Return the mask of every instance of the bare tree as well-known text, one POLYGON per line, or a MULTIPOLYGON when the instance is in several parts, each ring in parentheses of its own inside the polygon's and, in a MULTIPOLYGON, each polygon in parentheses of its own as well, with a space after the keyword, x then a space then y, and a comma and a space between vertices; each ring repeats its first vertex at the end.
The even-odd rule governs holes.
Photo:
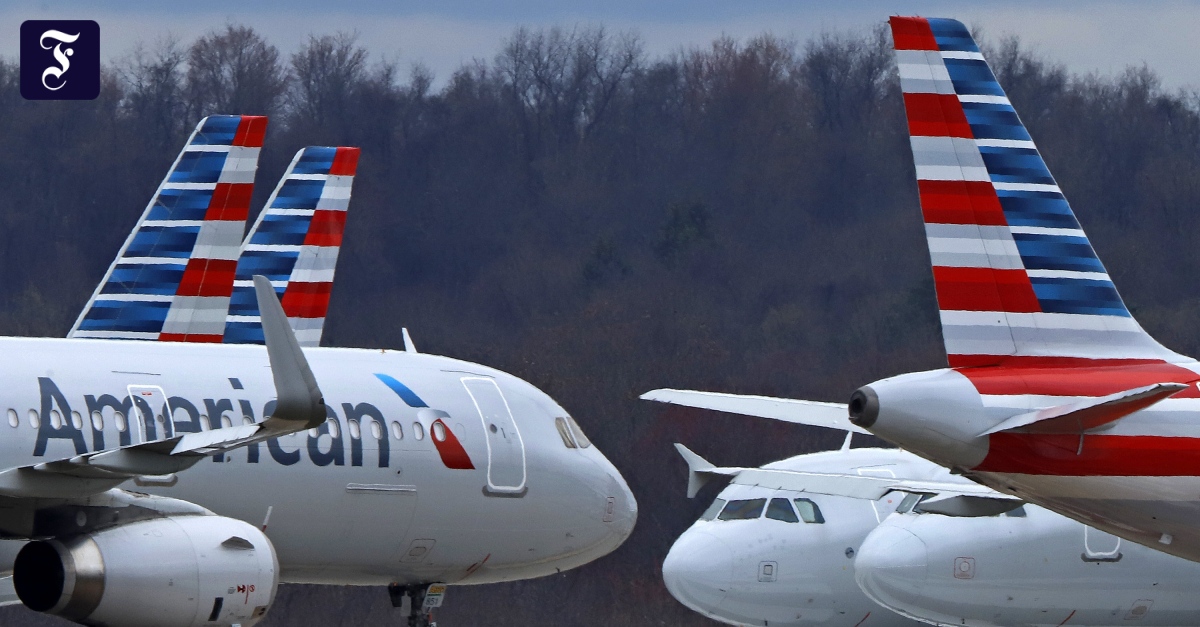
POLYGON ((160 147, 175 143, 178 134, 191 125, 192 121, 187 119, 186 104, 184 95, 183 68, 187 54, 175 38, 166 38, 156 43, 153 48, 149 48, 143 43, 136 44, 132 52, 117 64, 116 73, 125 86, 125 98, 121 104, 123 112, 135 119, 139 127, 147 131, 148 138, 160 147))
POLYGON ((291 58, 293 77, 289 98, 292 114, 298 122, 321 126, 325 126, 344 117, 352 99, 366 77, 367 50, 357 45, 357 34, 340 33, 336 35, 312 36, 291 58))
POLYGON ((190 110, 195 115, 201 116, 216 113, 243 114, 271 114, 278 110, 287 86, 287 73, 281 62, 278 49, 269 43, 250 27, 227 25, 224 30, 211 32, 197 40, 188 51, 187 90, 190 110))

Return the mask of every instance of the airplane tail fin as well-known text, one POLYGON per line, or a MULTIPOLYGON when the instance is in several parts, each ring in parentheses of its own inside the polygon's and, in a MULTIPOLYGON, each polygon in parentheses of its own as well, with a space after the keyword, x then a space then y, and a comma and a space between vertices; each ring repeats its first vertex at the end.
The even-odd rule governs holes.
POLYGON ((244 232, 258 159, 267 124, 266 116, 209 116, 200 121, 67 337, 207 342, 221 342, 232 287, 239 246, 244 232))
POLYGON ((252 277, 257 274, 265 275, 280 296, 284 310, 301 346, 316 346, 320 343, 360 149, 349 147, 306 147, 296 154, 244 242, 237 265, 232 298, 224 333, 225 343, 265 343, 252 277))
POLYGON ((964 24, 950 19, 894 17, 890 18, 946 348, 951 367, 995 365, 1015 357, 1049 358, 1189 360, 1159 345, 1132 317, 1029 135, 964 24))

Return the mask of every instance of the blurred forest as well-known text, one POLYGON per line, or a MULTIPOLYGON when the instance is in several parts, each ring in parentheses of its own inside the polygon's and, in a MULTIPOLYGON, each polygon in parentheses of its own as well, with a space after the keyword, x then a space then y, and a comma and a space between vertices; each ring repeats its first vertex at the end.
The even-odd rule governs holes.
MULTIPOLYGON (((685 499, 685 467, 670 445, 679 440, 720 464, 752 465, 839 444, 839 433, 648 404, 636 396, 662 386, 843 401, 855 387, 885 375, 945 365, 890 37, 884 29, 797 42, 766 36, 746 41, 722 39, 656 59, 646 55, 637 36, 593 27, 515 30, 492 60, 478 60, 439 81, 420 65, 409 68, 375 58, 349 34, 314 36, 294 54, 279 50, 252 29, 228 24, 193 42, 165 41, 137 48, 104 70, 102 94, 93 102, 24 102, 15 60, 0 65, 0 334, 64 336, 197 120, 210 112, 271 115, 255 193, 259 208, 297 148, 314 144, 361 146, 362 154, 324 344, 400 348, 406 326, 422 350, 485 363, 524 377, 563 403, 627 478, 641 505, 637 529, 623 548, 591 565, 547 579, 495 586, 450 588, 441 625, 711 625, 671 599, 658 569, 670 545, 714 495, 685 499)), ((1166 91, 1145 66, 1112 77, 1078 76, 1008 40, 989 42, 989 58, 1138 320, 1171 349, 1200 354, 1200 285, 1188 279, 1200 265, 1200 97, 1166 91)), ((398 624, 382 588, 284 586, 267 625, 398 624)), ((63 623, 10 607, 0 617, 9 626, 63 623)))

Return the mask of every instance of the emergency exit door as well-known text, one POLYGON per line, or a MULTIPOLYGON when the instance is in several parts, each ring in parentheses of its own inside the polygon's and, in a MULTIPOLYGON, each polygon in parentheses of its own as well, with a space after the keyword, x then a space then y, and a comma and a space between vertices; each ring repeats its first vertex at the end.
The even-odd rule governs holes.
POLYGON ((462 381, 473 401, 481 419, 488 451, 487 482, 486 491, 496 494, 521 494, 525 491, 526 477, 525 453, 522 439, 505 397, 493 379, 477 377, 464 377, 462 381))

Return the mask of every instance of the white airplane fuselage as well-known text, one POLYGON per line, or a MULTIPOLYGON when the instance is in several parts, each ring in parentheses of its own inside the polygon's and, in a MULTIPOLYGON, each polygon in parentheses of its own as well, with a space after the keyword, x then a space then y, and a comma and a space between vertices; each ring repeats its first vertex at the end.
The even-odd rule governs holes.
MULTIPOLYGON (((776 498, 811 500, 821 509, 823 524, 790 523, 770 518, 765 511, 749 520, 720 520, 714 512, 692 525, 673 545, 663 565, 664 581, 674 597, 698 613, 734 625, 913 625, 913 619, 936 624, 996 627, 1072 624, 1098 627, 1121 624, 1184 625, 1200 623, 1200 600, 1190 591, 1200 574, 1200 565, 1129 542, 1034 505, 1026 505, 1009 516, 952 517, 894 509, 906 498, 903 493, 891 492, 878 502, 741 484, 736 477, 717 497, 724 502, 776 498)), ((762 467, 769 469, 878 476, 967 484, 938 466, 902 450, 866 448, 805 454, 762 467)))
POLYGON ((1200 624, 1200 603, 1195 596, 1195 582, 1200 579, 1200 564, 1167 555, 1088 527, 1040 507, 1027 505, 1022 516, 952 518, 935 514, 895 513, 869 534, 855 561, 856 580, 870 597, 890 609, 930 623, 976 627, 1083 625, 1094 627, 1125 625, 1183 626, 1200 624))
MULTIPOLYGON (((914 625, 912 621, 880 607, 863 594, 854 581, 854 557, 868 534, 901 502, 903 494, 891 493, 879 502, 742 485, 736 479, 717 496, 724 501, 802 497, 817 504, 824 523, 788 522, 766 518, 766 514, 743 520, 699 519, 675 541, 663 564, 664 580, 673 597, 698 613, 728 624, 766 626, 895 627, 914 625)), ((854 449, 801 455, 764 466, 769 469, 817 472, 839 472, 872 476, 926 478, 946 476, 944 469, 903 451, 883 449, 854 449)))
MULTIPOLYGON (((128 489, 191 501, 222 515, 263 526, 277 552, 282 581, 348 584, 486 583, 547 575, 594 560, 621 545, 636 520, 636 503, 620 474, 594 446, 569 448, 555 421, 569 416, 558 404, 527 382, 488 367, 439 356, 382 350, 311 348, 304 351, 324 395, 331 419, 316 432, 300 432, 208 459, 171 477, 150 478, 123 485, 128 489), (376 374, 400 383, 400 393, 376 374)), ((250 419, 260 422, 275 393, 265 347, 124 341, 0 338, 0 352, 10 357, 0 364, 0 408, 15 426, 0 425, 0 458, 8 468, 69 458, 82 453, 140 441, 139 407, 161 407, 168 398, 174 432, 197 431, 250 419), (125 431, 118 429, 122 401, 125 431), (126 400, 142 395, 145 405, 126 400)), ((0 495, 41 496, 26 480, 9 474, 0 478, 0 495)), ((160 420, 147 439, 165 431, 160 420)))

